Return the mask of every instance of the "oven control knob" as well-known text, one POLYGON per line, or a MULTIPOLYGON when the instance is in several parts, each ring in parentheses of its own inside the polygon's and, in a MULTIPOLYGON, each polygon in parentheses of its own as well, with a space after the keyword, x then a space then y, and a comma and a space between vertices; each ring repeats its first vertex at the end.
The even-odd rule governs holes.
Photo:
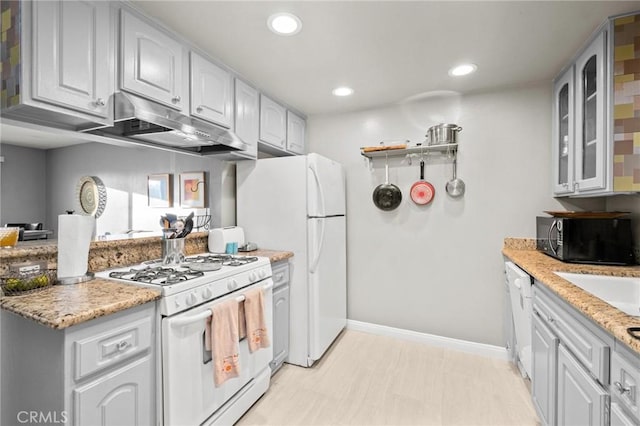
POLYGON ((232 279, 228 281, 228 286, 227 286, 229 290, 235 290, 238 286, 238 284, 236 280, 232 279))
POLYGON ((258 272, 261 279, 262 279, 266 278, 267 274, 268 273, 264 270, 262 269, 258 272))
POLYGON ((204 288, 202 292, 203 299, 206 300, 210 299, 212 297, 212 293, 211 289, 207 288, 204 288))
POLYGON ((176 298, 174 304, 175 302, 175 307, 178 308, 180 308, 181 305, 179 300, 180 299, 176 298))
POLYGON ((197 302, 197 298, 195 294, 193 293, 192 293, 187 296, 186 302, 189 306, 193 305, 197 302))
POLYGON ((250 272, 249 275, 249 279, 252 283, 253 282, 257 281, 257 276, 255 272, 250 272))

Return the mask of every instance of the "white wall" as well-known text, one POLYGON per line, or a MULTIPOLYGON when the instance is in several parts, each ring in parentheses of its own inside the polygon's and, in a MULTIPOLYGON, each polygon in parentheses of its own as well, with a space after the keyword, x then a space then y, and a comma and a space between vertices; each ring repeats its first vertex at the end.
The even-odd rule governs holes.
POLYGON ((7 223, 25 223, 46 222, 46 210, 44 201, 46 193, 45 181, 46 171, 46 151, 42 150, 11 145, 6 143, 0 143, 0 155, 4 157, 4 162, 0 164, 0 174, 2 178, 0 182, 0 227, 7 223))
POLYGON ((99 177, 107 188, 107 204, 104 214, 97 220, 96 235, 102 235, 106 232, 118 234, 131 230, 146 230, 159 232, 161 228, 159 222, 161 215, 170 212, 180 215, 184 215, 193 210, 197 216, 210 212, 213 226, 220 226, 221 221, 222 187, 222 172, 226 164, 211 157, 199 157, 149 148, 128 148, 96 143, 82 144, 47 151, 47 217, 52 229, 57 229, 57 216, 69 209, 78 210, 75 194, 77 183, 81 177, 86 175, 99 177), (180 209, 179 174, 185 172, 199 172, 204 171, 206 175, 209 209, 180 209), (173 175, 173 208, 148 207, 147 190, 147 180, 148 174, 169 173, 173 175))
POLYGON ((347 178, 348 290, 348 315, 350 319, 488 344, 503 345, 502 326, 504 295, 501 248, 505 237, 535 237, 535 216, 546 210, 565 208, 550 196, 550 113, 551 98, 550 83, 530 87, 464 96, 448 93, 437 94, 386 108, 348 114, 310 117, 308 121, 309 151, 320 153, 344 164, 347 178), (377 145, 381 140, 408 139, 413 143, 423 141, 427 128, 440 122, 459 124, 463 129, 459 136, 458 176, 466 181, 466 194, 460 199, 451 199, 443 189, 452 172, 450 162, 434 158, 428 160, 424 178, 436 187, 435 199, 429 206, 415 206, 410 199, 408 189, 419 178, 418 160, 410 166, 402 159, 390 160, 390 181, 398 185, 403 193, 403 202, 397 210, 385 213, 375 207, 371 199, 374 188, 384 180, 384 160, 375 160, 371 172, 359 150, 361 146, 377 145))

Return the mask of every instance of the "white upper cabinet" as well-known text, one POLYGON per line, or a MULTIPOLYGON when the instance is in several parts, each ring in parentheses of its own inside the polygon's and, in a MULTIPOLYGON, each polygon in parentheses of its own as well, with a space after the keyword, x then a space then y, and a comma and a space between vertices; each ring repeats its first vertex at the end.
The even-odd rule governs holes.
POLYGON ((284 150, 286 149, 286 109, 280 105, 264 95, 260 95, 260 140, 277 148, 284 150))
POLYGON ((233 79, 230 73, 210 62, 192 51, 190 55, 191 75, 191 100, 190 111, 191 115, 217 124, 226 128, 231 128, 233 123, 233 79))
POLYGON ((181 111, 185 110, 189 103, 188 96, 188 79, 185 71, 186 59, 186 50, 182 44, 161 30, 154 27, 123 9, 121 13, 121 88, 164 104, 181 111))
POLYGON ((287 111, 287 150, 292 153, 302 155, 306 153, 305 137, 306 123, 304 119, 289 111, 287 111))
POLYGON ((251 158, 256 158, 257 154, 260 124, 259 119, 259 91, 237 79, 235 81, 235 134, 249 146, 244 154, 251 158))
POLYGON ((608 117, 613 113, 607 102, 608 96, 608 83, 610 78, 607 74, 607 28, 603 28, 586 48, 580 54, 569 68, 554 81, 553 101, 552 144, 553 174, 553 196, 597 195, 607 191, 608 174, 612 168, 611 159, 607 154, 612 145, 612 129, 607 129, 608 117))
POLYGON ((114 82, 113 50, 111 45, 110 7, 107 2, 72 1, 37 1, 33 3, 33 98, 39 100, 104 118, 110 117, 109 98, 113 92, 114 82))
POLYGON ((606 169, 605 156, 607 141, 605 123, 606 114, 605 101, 607 95, 606 84, 607 80, 605 62, 607 32, 602 30, 589 46, 578 58, 575 63, 576 77, 576 103, 575 107, 576 117, 575 142, 576 156, 575 168, 577 191, 603 189, 606 183, 605 176, 606 169))
POLYGON ((574 191, 574 122, 575 118, 574 109, 574 68, 572 66, 554 82, 553 125, 553 140, 552 142, 553 150, 552 154, 554 171, 554 181, 553 191, 555 195, 567 194, 574 191))

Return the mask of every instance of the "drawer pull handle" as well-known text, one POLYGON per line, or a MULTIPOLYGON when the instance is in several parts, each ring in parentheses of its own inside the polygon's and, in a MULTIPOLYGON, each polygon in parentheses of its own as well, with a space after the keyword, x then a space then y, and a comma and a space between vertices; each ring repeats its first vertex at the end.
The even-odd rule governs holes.
POLYGON ((129 342, 125 341, 120 341, 117 345, 117 350, 119 351, 123 351, 127 349, 130 345, 129 342))
POLYGON ((629 387, 624 387, 620 382, 616 381, 614 384, 617 391, 622 395, 623 395, 626 393, 631 392, 631 388, 629 387))
POLYGON ((282 273, 280 273, 276 275, 276 281, 280 281, 284 278, 284 274, 282 273))

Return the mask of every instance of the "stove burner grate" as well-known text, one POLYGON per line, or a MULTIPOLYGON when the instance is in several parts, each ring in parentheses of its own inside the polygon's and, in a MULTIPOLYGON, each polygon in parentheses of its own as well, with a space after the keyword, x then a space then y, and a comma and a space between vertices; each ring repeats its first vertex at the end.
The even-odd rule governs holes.
POLYGON ((217 263, 221 262, 225 266, 239 266, 258 261, 258 257, 252 256, 235 256, 223 254, 212 254, 208 255, 202 255, 190 257, 185 259, 185 263, 217 263))
POLYGON ((148 266, 141 269, 132 268, 127 271, 115 271, 110 273, 108 277, 140 282, 166 284, 174 284, 182 281, 186 281, 193 278, 204 276, 204 272, 193 270, 190 268, 181 268, 153 267, 148 266))

